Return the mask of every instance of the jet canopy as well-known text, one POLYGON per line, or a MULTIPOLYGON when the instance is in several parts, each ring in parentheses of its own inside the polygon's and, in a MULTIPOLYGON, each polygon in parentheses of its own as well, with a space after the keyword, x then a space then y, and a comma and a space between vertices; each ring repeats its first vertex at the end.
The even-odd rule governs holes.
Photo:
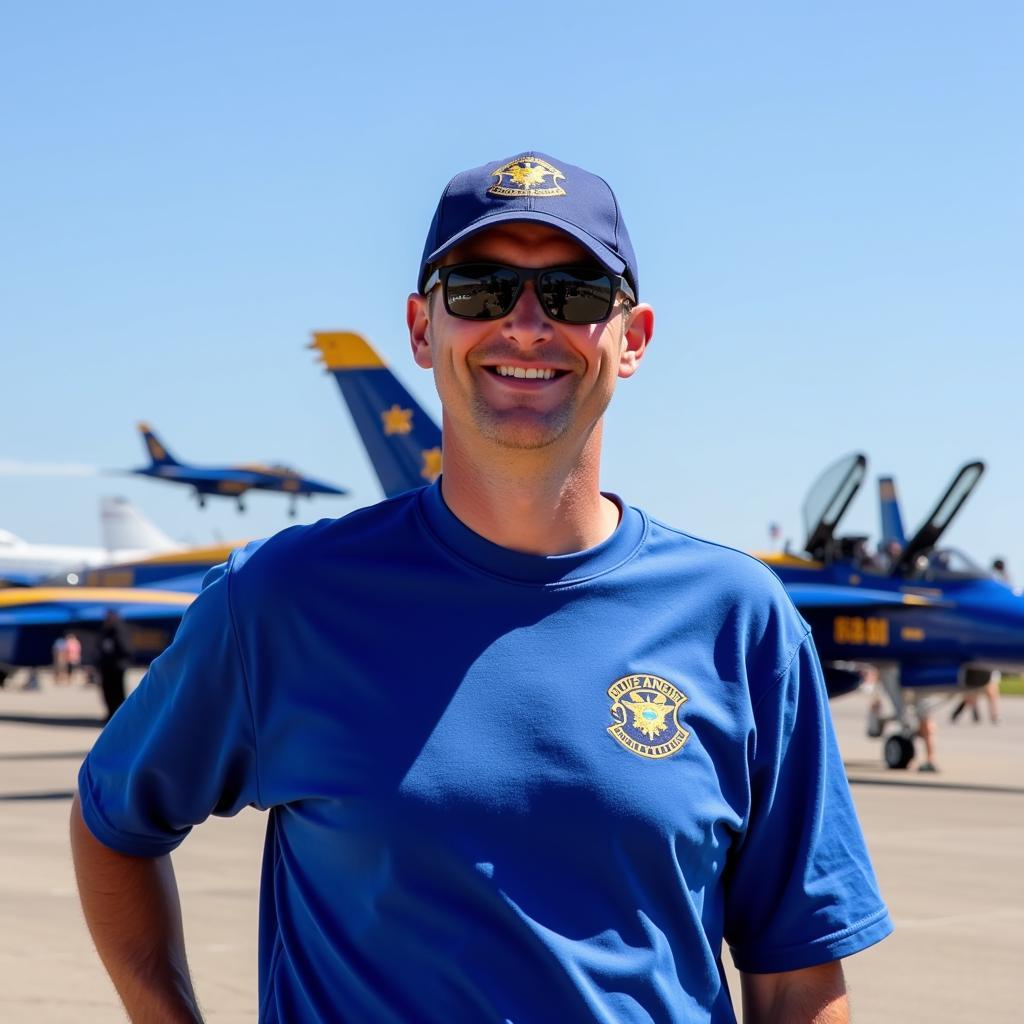
MULTIPOLYGON (((933 572, 951 571, 956 575, 966 575, 975 571, 983 574, 973 563, 958 570, 942 564, 944 552, 936 550, 937 543, 977 485, 985 469, 984 463, 979 460, 970 462, 962 466, 931 512, 906 545, 891 569, 892 574, 907 576, 929 570, 933 572)), ((963 561, 966 557, 956 552, 958 561, 963 561)))
POLYGON ((802 507, 802 513, 807 536, 804 549, 813 557, 827 562, 833 556, 836 527, 861 486, 866 475, 867 459, 863 453, 851 453, 827 468, 812 486, 802 507))

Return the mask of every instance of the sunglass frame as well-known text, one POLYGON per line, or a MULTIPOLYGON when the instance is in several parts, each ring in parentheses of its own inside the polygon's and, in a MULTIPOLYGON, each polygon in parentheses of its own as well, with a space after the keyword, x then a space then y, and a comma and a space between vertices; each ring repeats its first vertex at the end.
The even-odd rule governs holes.
POLYGON ((527 282, 534 281, 538 299, 547 316, 555 321, 575 325, 585 325, 603 322, 609 318, 614 310, 616 298, 620 292, 631 302, 636 303, 635 293, 625 276, 614 274, 596 264, 575 264, 559 265, 536 268, 527 268, 490 261, 469 261, 464 263, 438 267, 432 271, 424 285, 423 294, 427 295, 435 287, 441 284, 445 307, 449 314, 457 318, 478 321, 497 320, 509 315, 515 307, 527 282), (584 271, 592 275, 597 269, 609 280, 611 287, 609 304, 603 316, 590 320, 570 320, 552 313, 545 301, 538 280, 543 274, 556 272, 573 273, 584 271), (453 310, 449 299, 448 286, 449 276, 458 271, 464 272, 468 268, 489 268, 513 272, 516 276, 515 289, 507 308, 492 316, 481 316, 469 315, 453 310))

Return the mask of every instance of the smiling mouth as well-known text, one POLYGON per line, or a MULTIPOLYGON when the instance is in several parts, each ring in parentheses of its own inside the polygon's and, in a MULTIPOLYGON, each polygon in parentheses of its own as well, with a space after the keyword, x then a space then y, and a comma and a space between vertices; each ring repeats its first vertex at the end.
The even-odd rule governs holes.
POLYGON ((544 380, 551 380, 565 375, 569 371, 550 368, 532 367, 528 368, 519 366, 496 365, 486 367, 488 372, 499 377, 531 380, 535 379, 544 380))

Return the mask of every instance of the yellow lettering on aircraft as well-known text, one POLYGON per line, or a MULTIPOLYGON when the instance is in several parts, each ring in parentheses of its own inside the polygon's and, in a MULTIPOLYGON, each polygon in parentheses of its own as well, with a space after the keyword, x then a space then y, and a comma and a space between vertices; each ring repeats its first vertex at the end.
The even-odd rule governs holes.
POLYGON ((160 653, 166 648, 169 638, 165 631, 134 626, 130 629, 130 647, 137 652, 149 652, 160 653))
POLYGON ((883 647, 889 645, 889 623, 887 619, 878 617, 844 616, 836 616, 833 625, 834 643, 861 646, 876 646, 883 647))
POLYGON ((412 430, 412 409, 404 409, 394 403, 390 408, 381 413, 385 436, 409 434, 412 430))
POLYGON ((91 587, 97 586, 116 587, 132 587, 135 583, 135 573, 130 569, 101 569, 99 570, 91 570, 86 574, 85 585, 91 587))
POLYGON ((423 460, 423 466, 420 475, 431 483, 440 475, 442 467, 442 453, 440 447, 435 447, 421 452, 423 460))

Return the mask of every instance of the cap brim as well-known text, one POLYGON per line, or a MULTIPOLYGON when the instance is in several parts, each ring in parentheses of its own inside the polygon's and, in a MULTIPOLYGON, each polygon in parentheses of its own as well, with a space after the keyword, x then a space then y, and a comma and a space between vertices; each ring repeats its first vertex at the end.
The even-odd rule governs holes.
MULTIPOLYGON (((543 211, 511 210, 482 217, 450 238, 427 257, 426 264, 434 263, 461 242, 499 223, 522 222, 542 223, 557 229, 572 237, 591 253, 606 269, 615 274, 622 274, 626 266, 625 262, 608 247, 577 226, 543 211)), ((422 278, 418 285, 422 289, 424 283, 422 278)))

